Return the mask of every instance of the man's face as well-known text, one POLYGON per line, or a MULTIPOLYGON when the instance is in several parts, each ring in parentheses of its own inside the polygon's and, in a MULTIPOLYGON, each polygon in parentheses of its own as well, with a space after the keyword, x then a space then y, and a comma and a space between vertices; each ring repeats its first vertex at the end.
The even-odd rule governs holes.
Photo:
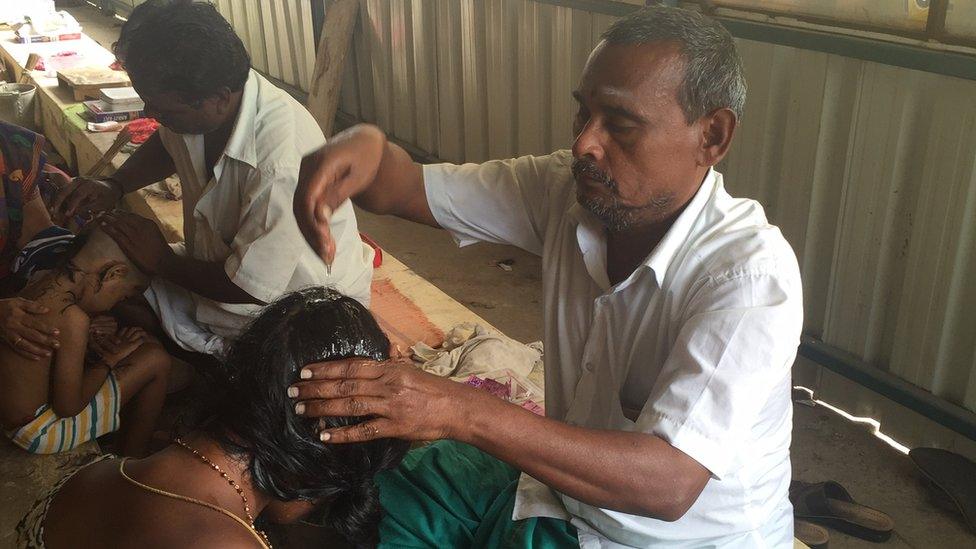
POLYGON ((678 93, 684 74, 684 61, 676 44, 658 43, 636 45, 601 42, 591 55, 584 69, 578 89, 573 94, 580 106, 574 125, 575 140, 573 150, 578 202, 601 219, 610 231, 619 231, 665 220, 685 204, 696 191, 707 168, 699 165, 699 153, 702 143, 702 132, 698 123, 689 124, 678 101, 678 93))
POLYGON ((221 96, 214 96, 193 104, 185 103, 175 92, 143 93, 136 88, 145 103, 145 115, 155 119, 162 125, 179 134, 205 134, 213 131, 220 127, 225 121, 226 117, 221 106, 221 96))

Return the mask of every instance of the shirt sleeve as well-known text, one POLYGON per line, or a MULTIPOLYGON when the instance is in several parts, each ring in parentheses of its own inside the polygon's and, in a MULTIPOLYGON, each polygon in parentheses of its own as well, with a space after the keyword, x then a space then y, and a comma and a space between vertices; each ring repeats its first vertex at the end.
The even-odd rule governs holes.
POLYGON ((514 245, 540 256, 542 252, 552 187, 559 182, 559 176, 569 174, 569 154, 561 152, 539 157, 528 156, 507 160, 495 160, 480 164, 453 165, 449 164, 429 165, 424 167, 424 181, 427 200, 436 221, 451 233, 461 247, 480 241, 514 245))
POLYGON ((689 312, 649 399, 636 422, 638 430, 659 436, 707 468, 718 479, 735 470, 736 448, 754 437, 751 431, 757 423, 764 408, 780 387, 787 386, 802 327, 802 301, 798 283, 773 274, 741 273, 718 280, 709 279, 693 297, 689 312))
POLYGON ((247 184, 248 191, 244 196, 239 228, 231 246, 231 253, 225 262, 225 272, 233 283, 255 298, 264 302, 271 302, 285 292, 301 258, 307 247, 298 227, 292 209, 292 201, 298 176, 299 165, 287 166, 273 165, 256 170, 254 177, 260 179, 247 184))

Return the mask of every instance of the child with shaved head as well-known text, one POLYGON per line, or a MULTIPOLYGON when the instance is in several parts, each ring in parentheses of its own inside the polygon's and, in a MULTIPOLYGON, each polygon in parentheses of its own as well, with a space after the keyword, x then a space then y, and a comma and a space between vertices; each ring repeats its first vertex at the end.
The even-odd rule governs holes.
POLYGON ((48 271, 31 282, 20 292, 20 296, 35 301, 49 310, 44 320, 59 331, 60 346, 51 357, 31 360, 19 355, 5 342, 0 347, 0 423, 13 442, 29 452, 46 454, 67 451, 89 440, 120 428, 120 410, 125 406, 120 449, 123 454, 138 456, 148 453, 153 427, 165 398, 170 358, 159 343, 138 328, 121 328, 112 336, 96 339, 89 336, 92 316, 108 311, 125 298, 142 294, 149 280, 125 255, 114 241, 99 228, 93 228, 77 239, 75 249, 61 268, 48 271))

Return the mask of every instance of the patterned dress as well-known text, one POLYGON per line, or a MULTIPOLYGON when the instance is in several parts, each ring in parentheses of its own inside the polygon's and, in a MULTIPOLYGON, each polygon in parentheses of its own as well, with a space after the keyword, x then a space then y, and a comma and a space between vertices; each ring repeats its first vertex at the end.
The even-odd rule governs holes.
POLYGON ((18 549, 45 549, 44 536, 44 524, 48 510, 54 498, 58 492, 76 473, 89 466, 107 459, 113 459, 117 456, 106 454, 97 457, 89 462, 71 469, 41 498, 36 501, 30 510, 21 520, 16 527, 18 549))
POLYGON ((43 152, 44 140, 42 136, 23 128, 0 121, 0 178, 3 182, 0 186, 0 279, 7 277, 11 272, 13 262, 18 253, 17 243, 20 238, 23 224, 24 206, 39 195, 38 185, 46 159, 43 152))

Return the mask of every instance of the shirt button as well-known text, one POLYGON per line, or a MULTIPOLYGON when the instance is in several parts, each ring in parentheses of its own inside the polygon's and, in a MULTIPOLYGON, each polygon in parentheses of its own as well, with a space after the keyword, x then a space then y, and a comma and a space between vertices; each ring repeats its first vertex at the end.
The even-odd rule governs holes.
POLYGON ((594 369, 593 364, 594 363, 587 361, 584 366, 587 371, 589 372, 593 372, 594 369))

